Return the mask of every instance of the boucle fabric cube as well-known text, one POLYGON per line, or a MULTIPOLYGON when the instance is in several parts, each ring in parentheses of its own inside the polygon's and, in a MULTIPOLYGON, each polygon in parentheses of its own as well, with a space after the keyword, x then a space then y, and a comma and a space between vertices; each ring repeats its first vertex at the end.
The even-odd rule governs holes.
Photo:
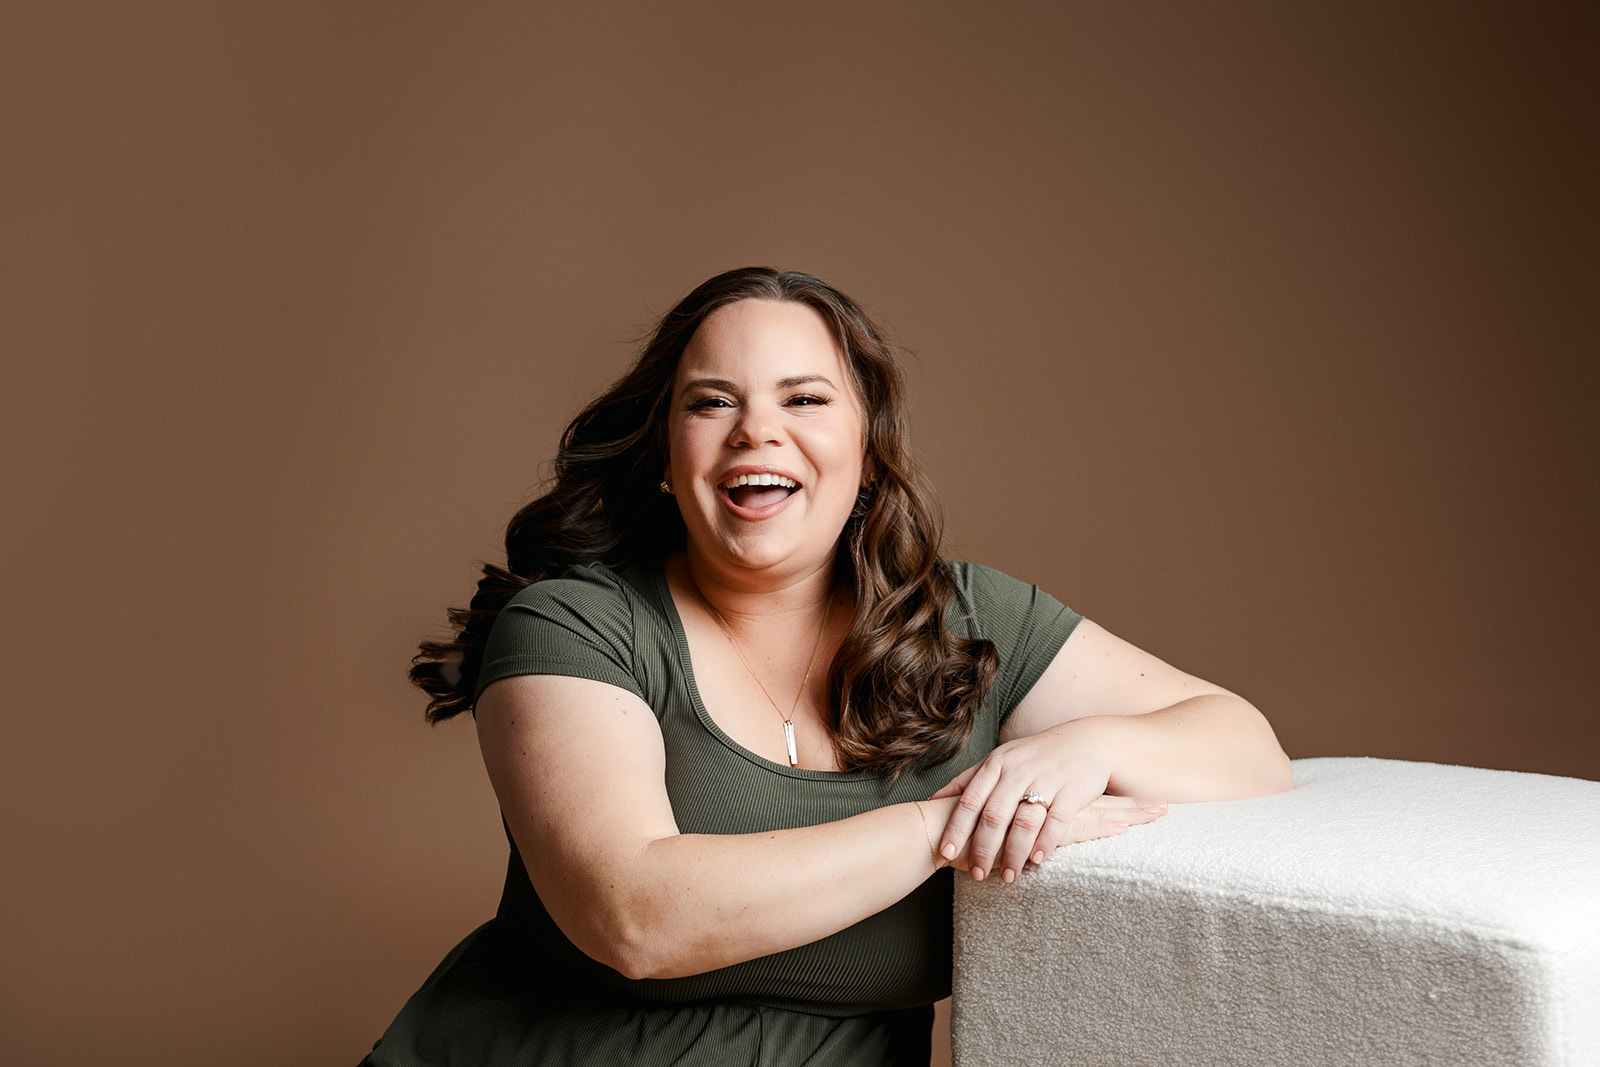
POLYGON ((1379 759, 1327 758, 1295 761, 1295 790, 1254 800, 1173 806, 1166 817, 1118 837, 1065 848, 1013 884, 957 878, 952 1043, 957 1067, 1000 1065, 1494 1065, 1588 1067, 1600 1066, 1600 782, 1379 759))

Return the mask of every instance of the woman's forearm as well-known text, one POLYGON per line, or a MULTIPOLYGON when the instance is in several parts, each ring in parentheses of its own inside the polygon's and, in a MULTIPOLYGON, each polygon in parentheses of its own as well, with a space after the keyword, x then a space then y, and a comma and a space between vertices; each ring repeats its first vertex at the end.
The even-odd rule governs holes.
POLYGON ((734 835, 680 834, 647 841, 629 866, 626 881, 609 885, 600 904, 608 916, 601 959, 632 978, 668 978, 700 973, 816 941, 885 909, 915 889, 938 868, 930 840, 947 821, 954 799, 891 805, 832 823, 766 833, 734 835))
POLYGON ((1042 862, 1055 848, 1072 840, 1082 807, 1102 792, 1138 800, 1147 814, 1163 803, 1234 799, 1286 790, 1292 786, 1288 763, 1267 723, 1249 703, 1229 693, 1213 691, 1141 713, 1091 715, 1069 719, 1002 744, 990 756, 952 781, 939 795, 959 793, 960 801, 939 842, 946 855, 963 855, 975 879, 997 871, 1009 882, 1030 862, 1042 862), (1039 803, 1022 803, 1023 796, 1038 797, 1039 803))
POLYGON ((1276 793, 1292 788, 1289 762, 1266 721, 1249 702, 1230 694, 1210 694, 1193 697, 1162 709, 1138 715, 1088 717, 1063 723, 1059 729, 1075 731, 1100 756, 1109 772, 1108 792, 1172 802, 1225 800, 1276 793))
POLYGON ((930 837, 946 822, 953 800, 895 804, 819 826, 752 834, 681 834, 664 784, 665 752, 656 716, 638 695, 600 682, 557 675, 528 675, 495 681, 478 700, 476 723, 486 768, 534 889, 557 926, 583 953, 633 978, 672 977, 700 973, 805 944, 853 925, 905 896, 936 869, 930 837))

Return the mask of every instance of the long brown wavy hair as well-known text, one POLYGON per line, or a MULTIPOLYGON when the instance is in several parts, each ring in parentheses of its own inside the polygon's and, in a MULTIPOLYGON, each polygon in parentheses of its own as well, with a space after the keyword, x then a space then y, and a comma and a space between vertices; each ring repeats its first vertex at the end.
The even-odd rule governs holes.
POLYGON ((862 489, 839 542, 838 576, 853 583, 858 612, 829 670, 835 752, 841 767, 889 774, 946 760, 964 744, 998 667, 993 643, 955 637, 944 624, 955 585, 940 556, 941 525, 929 491, 908 447, 901 373, 892 348, 856 302, 810 275, 758 267, 725 272, 702 283, 662 318, 633 367, 571 422, 562 436, 551 489, 521 509, 507 527, 505 565, 487 564, 469 607, 448 612, 456 633, 452 640, 423 642, 410 670, 411 680, 431 696, 426 718, 435 723, 472 708, 488 632, 499 610, 521 589, 581 563, 601 562, 616 569, 637 562, 658 562, 685 543, 685 528, 675 502, 656 488, 666 464, 667 419, 674 378, 682 354, 699 325, 717 309, 748 298, 803 304, 820 314, 841 349, 866 413, 866 459, 873 483, 862 489))

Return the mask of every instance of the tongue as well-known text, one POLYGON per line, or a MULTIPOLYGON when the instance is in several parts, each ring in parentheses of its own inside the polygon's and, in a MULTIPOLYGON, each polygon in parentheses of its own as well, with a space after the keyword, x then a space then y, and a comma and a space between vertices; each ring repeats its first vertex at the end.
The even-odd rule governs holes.
POLYGON ((784 499, 793 491, 789 488, 778 486, 753 486, 748 485, 737 487, 731 490, 729 495, 733 503, 742 508, 757 509, 774 504, 784 499))

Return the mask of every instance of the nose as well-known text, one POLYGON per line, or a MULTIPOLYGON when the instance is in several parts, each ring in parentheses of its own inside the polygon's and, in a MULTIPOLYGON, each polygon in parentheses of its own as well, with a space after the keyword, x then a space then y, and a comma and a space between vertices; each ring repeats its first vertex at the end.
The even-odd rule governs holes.
POLYGON ((771 405, 752 402, 743 406, 734 422, 729 435, 729 444, 735 447, 759 448, 765 444, 781 444, 781 432, 779 414, 771 405))

